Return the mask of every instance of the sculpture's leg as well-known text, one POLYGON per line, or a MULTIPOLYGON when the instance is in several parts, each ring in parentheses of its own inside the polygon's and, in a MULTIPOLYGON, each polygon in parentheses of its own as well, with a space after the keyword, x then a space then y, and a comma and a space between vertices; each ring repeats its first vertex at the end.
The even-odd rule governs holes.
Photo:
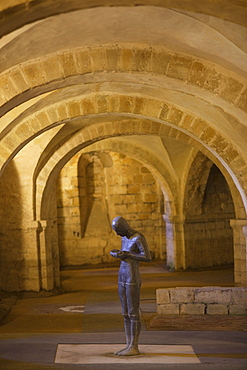
POLYGON ((121 355, 121 353, 127 350, 131 342, 131 321, 128 315, 123 315, 124 317, 124 326, 126 338, 126 347, 121 350, 114 352, 115 355, 121 355))
POLYGON ((138 344, 141 326, 140 320, 139 317, 134 317, 136 316, 130 318, 130 341, 129 346, 122 350, 117 353, 120 356, 130 356, 137 355, 140 353, 138 348, 138 344))
POLYGON ((118 352, 118 355, 123 356, 130 356, 137 355, 140 353, 138 347, 138 342, 140 333, 141 325, 139 314, 139 297, 140 287, 135 284, 131 284, 127 289, 128 310, 130 314, 130 342, 128 347, 118 352))
POLYGON ((127 349, 130 344, 131 340, 131 321, 128 315, 125 315, 124 318, 124 324, 126 339, 126 345, 127 345, 126 347, 127 349))
POLYGON ((131 325, 130 318, 127 312, 128 312, 127 298, 126 293, 126 288, 124 284, 120 283, 118 285, 118 290, 121 303, 122 307, 122 312, 124 320, 124 326, 126 338, 126 347, 121 350, 114 352, 115 355, 120 355, 121 352, 126 350, 129 346, 131 339, 131 325))

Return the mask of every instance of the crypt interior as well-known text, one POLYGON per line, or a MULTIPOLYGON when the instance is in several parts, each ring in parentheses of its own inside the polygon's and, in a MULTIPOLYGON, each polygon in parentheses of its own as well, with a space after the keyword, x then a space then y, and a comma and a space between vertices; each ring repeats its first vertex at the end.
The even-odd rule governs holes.
POLYGON ((128 220, 131 226, 145 235, 154 261, 162 261, 170 271, 199 270, 231 267, 234 271, 234 286, 247 287, 246 263, 247 211, 247 114, 246 2, 225 0, 206 1, 188 0, 139 1, 129 0, 102 1, 54 0, 9 0, 0 3, 0 106, 0 290, 8 292, 33 291, 51 291, 60 287, 60 270, 69 266, 114 266, 114 260, 108 252, 119 247, 119 239, 111 228, 111 220, 116 216, 122 216, 128 220))

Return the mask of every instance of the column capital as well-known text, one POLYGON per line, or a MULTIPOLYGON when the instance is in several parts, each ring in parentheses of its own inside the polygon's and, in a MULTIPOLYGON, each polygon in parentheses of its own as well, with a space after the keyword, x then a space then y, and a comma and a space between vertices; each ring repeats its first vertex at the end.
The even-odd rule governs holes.
POLYGON ((57 222, 57 219, 49 219, 45 220, 40 220, 34 221, 38 223, 38 225, 42 227, 43 228, 50 227, 48 226, 53 226, 53 224, 57 222))
POLYGON ((247 219, 231 219, 230 221, 230 225, 234 230, 234 228, 247 227, 247 219))
POLYGON ((246 237, 247 237, 247 225, 243 226, 243 232, 246 237))
POLYGON ((184 216, 176 215, 170 216, 166 214, 163 214, 162 216, 164 221, 166 222, 177 223, 183 223, 185 222, 185 218, 184 216))

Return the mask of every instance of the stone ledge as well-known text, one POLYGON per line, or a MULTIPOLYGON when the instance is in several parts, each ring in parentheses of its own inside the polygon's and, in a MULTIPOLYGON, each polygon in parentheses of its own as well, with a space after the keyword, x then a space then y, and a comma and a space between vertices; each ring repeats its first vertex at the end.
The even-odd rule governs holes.
POLYGON ((160 315, 205 315, 247 315, 247 288, 237 287, 204 287, 200 288, 196 287, 185 287, 181 288, 177 288, 157 289, 156 293, 157 307, 157 314, 160 315))
POLYGON ((166 331, 242 331, 247 332, 247 323, 246 316, 228 315, 207 315, 156 315, 151 318, 146 324, 149 330, 153 331, 157 330, 166 331))

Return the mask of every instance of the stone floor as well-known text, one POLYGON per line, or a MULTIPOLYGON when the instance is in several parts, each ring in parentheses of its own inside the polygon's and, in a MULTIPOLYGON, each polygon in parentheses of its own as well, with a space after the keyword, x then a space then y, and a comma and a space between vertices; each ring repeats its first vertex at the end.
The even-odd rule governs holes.
POLYGON ((233 273, 231 269, 203 271, 177 272, 170 273, 161 264, 153 263, 141 268, 142 277, 141 306, 142 329, 139 342, 141 355, 128 358, 120 358, 112 353, 123 345, 125 340, 120 304, 117 292, 117 268, 97 269, 67 269, 60 272, 64 294, 51 295, 45 292, 42 297, 34 293, 21 294, 17 297, 8 297, 9 302, 15 302, 10 313, 1 321, 0 332, 0 370, 73 369, 94 369, 107 370, 139 368, 143 370, 166 369, 247 369, 247 318, 242 316, 227 318, 214 316, 203 320, 196 316, 179 317, 174 315, 160 319, 156 317, 155 292, 157 288, 181 286, 233 286, 233 273))

